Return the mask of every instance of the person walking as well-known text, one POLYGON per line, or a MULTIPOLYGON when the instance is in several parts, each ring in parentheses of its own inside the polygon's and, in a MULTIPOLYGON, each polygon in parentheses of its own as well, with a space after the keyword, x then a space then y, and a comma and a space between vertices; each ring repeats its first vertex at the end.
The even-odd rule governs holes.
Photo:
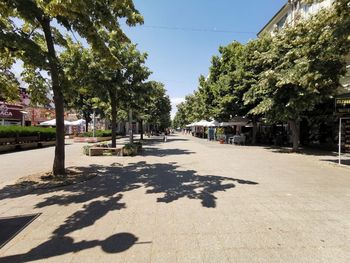
POLYGON ((167 129, 164 130, 164 134, 163 141, 166 142, 167 142, 167 137, 168 133, 167 129))

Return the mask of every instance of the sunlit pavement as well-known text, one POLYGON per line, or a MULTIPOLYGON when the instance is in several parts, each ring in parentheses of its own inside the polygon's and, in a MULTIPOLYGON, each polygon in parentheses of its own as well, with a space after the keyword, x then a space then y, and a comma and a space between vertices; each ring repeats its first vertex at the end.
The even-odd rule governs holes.
POLYGON ((0 217, 41 213, 36 219, 0 250, 0 262, 27 262, 31 261, 60 262, 350 262, 350 169, 346 167, 337 167, 332 161, 336 160, 336 156, 304 154, 288 154, 266 148, 225 145, 181 135, 169 137, 168 142, 164 143, 159 139, 150 141, 142 156, 130 157, 89 157, 81 155, 81 145, 74 144, 67 146, 67 166, 76 166, 85 172, 99 170, 99 176, 89 181, 71 186, 32 193, 12 189, 10 182, 23 175, 50 169, 52 162, 53 148, 0 155, 2 188, 0 192, 0 217))

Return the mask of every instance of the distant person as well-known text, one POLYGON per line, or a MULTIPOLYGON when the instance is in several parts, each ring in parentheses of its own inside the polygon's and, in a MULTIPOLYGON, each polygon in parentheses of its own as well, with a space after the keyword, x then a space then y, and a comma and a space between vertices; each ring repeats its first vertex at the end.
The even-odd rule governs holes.
POLYGON ((167 142, 167 137, 168 133, 167 129, 165 129, 164 134, 163 141, 166 142, 167 142))

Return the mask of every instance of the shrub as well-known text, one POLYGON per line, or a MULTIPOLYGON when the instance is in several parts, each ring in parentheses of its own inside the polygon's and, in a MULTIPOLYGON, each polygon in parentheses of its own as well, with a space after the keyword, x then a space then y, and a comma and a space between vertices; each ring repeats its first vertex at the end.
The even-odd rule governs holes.
POLYGON ((93 147, 93 145, 86 145, 82 147, 83 153, 85 155, 89 155, 89 149, 93 147))
POLYGON ((41 141, 42 140, 51 140, 55 139, 56 135, 56 131, 55 128, 32 127, 13 126, 0 126, 0 138, 7 138, 20 137, 39 136, 41 141))
POLYGON ((129 143, 127 144, 125 144, 123 148, 123 155, 128 156, 133 156, 137 154, 139 149, 139 144, 132 143, 134 144, 129 143))

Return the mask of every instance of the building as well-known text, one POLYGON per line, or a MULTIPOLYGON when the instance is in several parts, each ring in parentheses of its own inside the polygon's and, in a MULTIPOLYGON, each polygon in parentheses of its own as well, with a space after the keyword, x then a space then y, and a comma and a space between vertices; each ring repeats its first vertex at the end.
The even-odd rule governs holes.
POLYGON ((23 106, 18 104, 13 104, 2 102, 0 102, 0 126, 17 125, 23 125, 25 117, 23 106))
POLYGON ((293 25, 298 19, 302 18, 306 18, 311 15, 316 13, 323 8, 327 8, 331 6, 334 0, 325 0, 320 2, 316 2, 312 4, 303 3, 299 0, 289 0, 270 20, 260 31, 258 34, 259 37, 267 32, 272 34, 277 31, 281 29, 287 25, 293 25))
POLYGON ((13 125, 24 126, 34 126, 38 125, 42 122, 50 120, 55 118, 55 111, 49 102, 47 106, 34 107, 30 105, 30 97, 26 89, 22 88, 19 88, 19 99, 17 102, 13 103, 8 102, 1 98, 0 99, 0 125, 3 126, 13 125))
MULTIPOLYGON (((273 35, 280 30, 282 30, 285 26, 289 25, 293 26, 296 21, 300 19, 306 18, 311 15, 316 14, 320 10, 324 8, 329 8, 335 0, 324 0, 319 2, 315 2, 311 4, 302 3, 302 1, 298 0, 289 0, 268 22, 260 31, 258 34, 258 38, 264 34, 268 33, 273 35)), ((347 73, 345 77, 341 81, 341 83, 346 90, 350 92, 350 54, 346 57, 347 65, 347 73)))

